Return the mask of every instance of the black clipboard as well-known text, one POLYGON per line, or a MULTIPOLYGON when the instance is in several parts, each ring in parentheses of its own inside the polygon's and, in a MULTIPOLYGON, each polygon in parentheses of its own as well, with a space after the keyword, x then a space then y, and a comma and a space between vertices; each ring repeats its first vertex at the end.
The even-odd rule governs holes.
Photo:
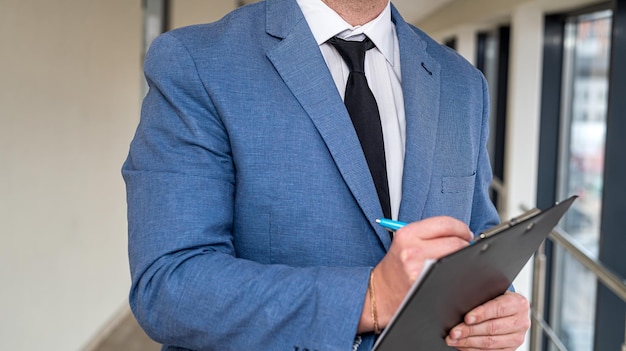
POLYGON ((573 196, 544 211, 534 209, 499 225, 481 234, 474 244, 434 261, 411 290, 387 327, 379 337, 372 351, 413 351, 418 350, 441 351, 452 351, 456 349, 447 346, 444 340, 451 328, 462 322, 464 315, 474 308, 504 293, 529 259, 557 224, 577 197, 573 196))

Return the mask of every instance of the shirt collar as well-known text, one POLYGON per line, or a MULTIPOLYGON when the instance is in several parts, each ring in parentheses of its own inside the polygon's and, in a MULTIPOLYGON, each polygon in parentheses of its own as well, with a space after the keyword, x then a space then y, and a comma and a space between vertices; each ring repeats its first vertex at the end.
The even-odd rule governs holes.
POLYGON ((352 26, 337 14, 334 10, 329 7, 321 0, 296 0, 300 7, 318 45, 322 45, 329 39, 335 36, 348 40, 362 40, 364 35, 370 38, 389 63, 393 65, 394 61, 394 42, 395 28, 391 18, 391 13, 390 2, 388 2, 386 7, 377 18, 361 26, 352 26))

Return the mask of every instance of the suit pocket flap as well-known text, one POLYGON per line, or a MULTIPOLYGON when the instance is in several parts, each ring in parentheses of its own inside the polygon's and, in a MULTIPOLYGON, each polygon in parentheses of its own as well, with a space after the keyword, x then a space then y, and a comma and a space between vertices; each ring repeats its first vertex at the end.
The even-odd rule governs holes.
POLYGON ((469 176, 455 177, 442 177, 441 192, 444 193, 457 193, 468 192, 473 191, 475 183, 476 173, 469 176))

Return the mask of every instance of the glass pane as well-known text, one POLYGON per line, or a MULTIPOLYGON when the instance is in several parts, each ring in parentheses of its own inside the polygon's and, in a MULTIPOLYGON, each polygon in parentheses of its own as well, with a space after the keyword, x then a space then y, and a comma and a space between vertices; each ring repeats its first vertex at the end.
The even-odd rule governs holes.
POLYGON ((505 186, 503 176, 503 162, 502 157, 498 157, 504 152, 504 137, 501 132, 505 129, 500 126, 501 122, 501 118, 498 114, 498 107, 499 95, 503 93, 499 84, 502 79, 498 76, 502 74, 500 66, 508 64, 505 62, 500 62, 500 42, 504 40, 508 41, 508 37, 502 38, 501 29, 481 32, 478 37, 479 44, 477 47, 479 51, 477 56, 483 59, 481 62, 477 62, 479 68, 483 73, 488 85, 490 96, 490 132, 487 147, 492 167, 493 174, 493 178, 490 190, 490 197, 501 217, 504 217, 506 200, 504 190, 505 186))
MULTIPOLYGON (((557 197, 561 199, 577 193, 579 198, 559 226, 590 252, 597 255, 600 233, 600 223, 607 103, 609 58, 611 31, 611 11, 603 11, 571 18, 566 27, 562 115, 562 144, 560 156, 559 193, 557 197)), ((555 265, 553 295, 553 326, 569 351, 580 351, 593 350, 596 285, 595 277, 579 265, 571 256, 558 250, 555 254, 555 265)))

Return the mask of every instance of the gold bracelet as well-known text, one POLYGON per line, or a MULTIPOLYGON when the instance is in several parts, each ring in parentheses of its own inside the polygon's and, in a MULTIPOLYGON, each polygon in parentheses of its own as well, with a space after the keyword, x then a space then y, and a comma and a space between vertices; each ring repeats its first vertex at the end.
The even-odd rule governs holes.
POLYGON ((368 291, 370 299, 370 303, 371 317, 374 329, 374 333, 378 336, 381 332, 378 322, 377 309, 376 303, 375 294, 373 283, 374 277, 374 269, 372 269, 370 273, 370 277, 368 287, 368 291))

